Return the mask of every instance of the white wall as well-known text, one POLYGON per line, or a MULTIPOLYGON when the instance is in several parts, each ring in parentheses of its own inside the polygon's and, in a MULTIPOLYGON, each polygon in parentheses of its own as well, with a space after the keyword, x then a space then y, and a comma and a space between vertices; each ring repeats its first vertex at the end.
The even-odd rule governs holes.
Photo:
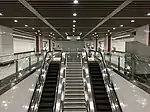
POLYGON ((137 41, 138 41, 144 44, 148 45, 149 37, 149 25, 144 25, 146 26, 142 26, 138 28, 136 28, 136 36, 134 37, 136 42, 137 41))
POLYGON ((0 26, 0 56, 8 55, 12 55, 13 53, 13 39, 12 32, 12 28, 4 27, 5 26, 0 26))
POLYGON ((84 48, 84 41, 55 41, 55 45, 54 48, 57 49, 62 49, 60 48, 67 50, 69 48, 73 51, 77 50, 77 48, 80 49, 80 50, 84 48), (59 48, 57 47, 59 44, 59 48))
POLYGON ((116 51, 120 51, 125 52, 125 50, 126 42, 133 41, 134 41, 134 38, 132 37, 128 38, 124 38, 120 39, 112 40, 111 48, 115 47, 116 49, 116 51))
POLYGON ((35 50, 35 40, 34 39, 30 40, 32 39, 19 38, 15 38, 14 36, 13 40, 14 44, 14 53, 24 52, 31 51, 35 50))

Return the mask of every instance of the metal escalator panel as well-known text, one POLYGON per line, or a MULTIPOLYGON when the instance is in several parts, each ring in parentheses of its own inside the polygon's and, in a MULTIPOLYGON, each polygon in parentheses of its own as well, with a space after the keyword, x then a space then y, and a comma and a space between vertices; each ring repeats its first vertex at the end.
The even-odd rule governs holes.
POLYGON ((38 108, 38 112, 53 112, 54 101, 55 99, 55 93, 57 84, 57 80, 59 69, 59 62, 51 62, 49 66, 46 78, 44 85, 44 88, 43 89, 41 98, 40 103, 38 108))
POLYGON ((77 60, 74 55, 73 60, 69 59, 68 58, 66 70, 65 85, 65 92, 63 106, 63 112, 87 112, 86 102, 85 97, 84 89, 84 85, 82 73, 81 59, 79 59, 79 56, 77 60))
POLYGON ((93 93, 95 100, 95 105, 97 112, 112 112, 111 106, 109 100, 107 92, 105 86, 103 78, 101 71, 99 67, 99 65, 96 61, 94 62, 89 62, 89 71, 91 79, 92 86, 93 88, 93 92, 95 93, 93 93))

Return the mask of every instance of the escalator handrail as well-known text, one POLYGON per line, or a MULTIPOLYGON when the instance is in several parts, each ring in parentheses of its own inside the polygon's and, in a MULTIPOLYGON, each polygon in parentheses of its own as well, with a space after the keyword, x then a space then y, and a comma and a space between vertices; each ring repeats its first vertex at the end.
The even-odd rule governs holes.
POLYGON ((56 110, 56 108, 57 104, 56 106, 57 102, 57 99, 58 95, 57 97, 58 93, 59 81, 60 76, 61 72, 60 74, 61 70, 60 72, 61 68, 61 63, 63 58, 62 53, 61 51, 61 60, 59 66, 59 70, 57 78, 57 81, 55 93, 55 98, 53 108, 53 112, 57 111, 56 110))
MULTIPOLYGON (((120 104, 120 103, 115 90, 114 87, 113 83, 111 79, 111 77, 109 73, 108 68, 106 64, 106 62, 101 52, 97 52, 100 53, 102 60, 100 61, 102 61, 106 71, 106 73, 108 76, 108 83, 110 84, 107 84, 111 87, 109 88, 112 88, 111 94, 110 99, 111 97, 111 101, 112 99, 114 103, 115 102, 118 106, 118 107, 117 109, 115 105, 114 107, 116 108, 111 109, 115 111, 113 112, 123 112, 121 107, 120 104)), ((95 56, 95 58, 99 60, 100 59, 95 56)))
MULTIPOLYGON (((37 82, 32 96, 29 107, 27 112, 37 112, 38 108, 38 105, 40 104, 38 104, 40 100, 41 95, 39 94, 37 95, 39 96, 37 96, 36 91, 37 93, 37 89, 41 81, 42 69, 43 69, 46 62, 46 60, 48 53, 49 53, 51 52, 46 52, 46 54, 43 61, 42 66, 40 70, 40 74, 39 74, 37 82), (34 109, 36 104, 37 108, 36 106, 37 110, 32 110, 33 107, 34 109), (39 97, 37 101, 37 98, 35 97, 39 97), (34 106, 34 107, 31 106, 35 105, 34 106)), ((43 84, 45 82, 44 80, 43 84)), ((50 59, 51 59, 51 58, 50 57, 50 59)))

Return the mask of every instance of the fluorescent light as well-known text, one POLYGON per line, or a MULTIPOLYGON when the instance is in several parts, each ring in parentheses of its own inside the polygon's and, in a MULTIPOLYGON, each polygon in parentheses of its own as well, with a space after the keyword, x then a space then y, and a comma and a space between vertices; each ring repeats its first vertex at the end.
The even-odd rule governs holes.
POLYGON ((126 35, 124 35, 113 38, 113 39, 117 39, 125 37, 128 37, 132 35, 128 34, 126 35))
POLYGON ((94 35, 93 33, 92 35, 94 35))
POLYGON ((17 21, 19 20, 14 20, 15 23, 19 22, 17 21))
POLYGON ((75 27, 75 25, 72 26, 75 27))
POLYGON ((77 13, 73 13, 73 16, 77 16, 77 13))
POLYGON ((78 4, 78 0, 74 0, 73 2, 74 4, 78 4))
POLYGON ((76 23, 76 20, 73 20, 73 23, 76 23))
POLYGON ((113 28, 114 31, 116 28, 113 28))
POLYGON ((82 35, 82 32, 79 34, 82 35))
POLYGON ((131 20, 132 23, 136 22, 134 21, 136 20, 131 20))
POLYGON ((35 30, 35 28, 32 28, 32 30, 35 30))
POLYGON ((120 27, 123 27, 123 25, 120 25, 120 27))
POLYGON ((150 13, 147 13, 147 16, 150 16, 150 13))
POLYGON ((28 25, 25 25, 25 27, 28 27, 28 25))
POLYGON ((4 14, 0 13, 0 17, 1 16, 4 14))
POLYGON ((50 34, 49 36, 51 36, 50 34))

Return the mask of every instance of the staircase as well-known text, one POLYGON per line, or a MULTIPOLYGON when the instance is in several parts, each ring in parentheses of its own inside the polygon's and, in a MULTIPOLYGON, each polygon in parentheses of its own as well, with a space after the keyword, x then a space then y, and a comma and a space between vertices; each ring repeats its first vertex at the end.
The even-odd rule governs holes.
POLYGON ((43 89, 41 98, 38 110, 38 112, 53 112, 54 101, 55 99, 55 94, 57 82, 57 79, 59 71, 59 63, 57 62, 51 62, 49 66, 45 82, 44 87, 43 89))
POLYGON ((80 57, 79 57, 75 54, 72 56, 70 56, 70 58, 68 58, 66 71, 65 84, 64 103, 63 108, 63 112, 87 112, 86 101, 85 102, 84 86, 82 72, 81 60, 80 57), (71 57, 72 57, 73 57, 72 59, 74 60, 71 60, 71 57))
POLYGON ((112 112, 111 107, 107 93, 104 82, 102 74, 98 63, 96 61, 94 62, 89 62, 89 70, 91 78, 92 88, 93 86, 93 92, 94 92, 93 94, 95 98, 95 104, 97 112, 112 112))

